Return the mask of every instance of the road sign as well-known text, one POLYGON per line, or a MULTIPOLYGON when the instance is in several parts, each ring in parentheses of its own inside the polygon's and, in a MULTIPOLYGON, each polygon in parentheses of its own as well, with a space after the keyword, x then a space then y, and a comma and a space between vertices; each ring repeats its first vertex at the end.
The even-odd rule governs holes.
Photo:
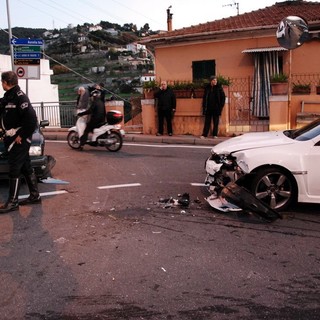
POLYGON ((16 45, 33 45, 42 46, 43 44, 43 39, 37 39, 19 38, 12 38, 11 40, 11 44, 16 45))
POLYGON ((14 65, 39 65, 40 63, 40 59, 14 59, 14 65))
POLYGON ((40 79, 40 66, 34 65, 28 65, 24 66, 14 66, 14 71, 17 75, 19 79, 40 79))
POLYGON ((41 53, 33 52, 34 53, 24 52, 17 52, 19 53, 14 52, 14 59, 40 59, 41 57, 41 53))
POLYGON ((15 53, 16 52, 40 52, 42 47, 33 45, 29 46, 25 45, 18 46, 16 45, 13 48, 15 53))
MULTIPOLYGON (((40 60, 42 55, 41 52, 41 47, 43 44, 43 39, 35 39, 19 38, 15 39, 11 38, 11 43, 13 46, 13 51, 14 65, 17 66, 38 65, 40 68, 40 60)), ((25 75, 31 74, 31 72, 25 72, 25 75)))
POLYGON ((25 74, 25 69, 23 67, 19 67, 16 69, 16 73, 19 78, 23 78, 25 74))

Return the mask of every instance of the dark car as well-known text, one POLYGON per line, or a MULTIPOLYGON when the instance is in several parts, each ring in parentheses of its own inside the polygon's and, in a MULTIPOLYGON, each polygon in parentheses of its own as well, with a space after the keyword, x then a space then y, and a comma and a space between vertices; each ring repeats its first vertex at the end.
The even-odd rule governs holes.
MULTIPOLYGON (((34 169, 36 175, 38 179, 45 179, 51 176, 51 168, 55 165, 55 161, 53 157, 48 155, 44 155, 45 143, 45 139, 41 129, 42 128, 49 125, 49 120, 42 120, 38 125, 32 136, 32 141, 29 153, 30 154, 31 164, 34 169)), ((7 155, 2 138, 0 138, 0 178, 7 178, 9 170, 7 155)))

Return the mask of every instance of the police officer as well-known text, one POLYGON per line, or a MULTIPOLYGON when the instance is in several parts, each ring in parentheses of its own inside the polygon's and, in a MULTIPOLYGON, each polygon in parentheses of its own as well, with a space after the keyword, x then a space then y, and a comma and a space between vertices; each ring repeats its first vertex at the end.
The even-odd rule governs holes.
POLYGON ((5 92, 0 105, 1 126, 4 132, 4 144, 8 153, 9 173, 9 194, 7 202, 0 207, 0 213, 4 213, 18 209, 19 205, 23 205, 42 202, 38 190, 37 179, 30 162, 29 151, 31 143, 32 135, 37 125, 37 119, 36 114, 27 96, 23 93, 18 85, 18 79, 16 74, 12 71, 2 72, 1 79, 3 88, 5 92), (21 173, 25 177, 30 193, 29 197, 19 203, 18 200, 20 180, 21 173))

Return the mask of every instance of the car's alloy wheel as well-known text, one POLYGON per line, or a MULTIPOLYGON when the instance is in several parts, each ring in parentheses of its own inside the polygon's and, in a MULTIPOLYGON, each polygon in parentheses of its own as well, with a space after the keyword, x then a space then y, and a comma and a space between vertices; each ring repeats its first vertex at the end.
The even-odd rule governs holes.
POLYGON ((288 173, 278 169, 279 168, 265 168, 258 171, 253 180, 251 186, 251 190, 256 197, 260 200, 264 202, 272 208, 278 211, 281 211, 287 208, 292 202, 296 200, 296 185, 292 176, 288 173))

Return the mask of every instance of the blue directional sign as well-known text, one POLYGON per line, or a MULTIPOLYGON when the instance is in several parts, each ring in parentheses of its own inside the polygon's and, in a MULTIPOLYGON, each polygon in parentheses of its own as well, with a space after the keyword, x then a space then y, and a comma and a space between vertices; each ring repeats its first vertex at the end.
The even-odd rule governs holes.
POLYGON ((40 59, 41 57, 41 53, 28 53, 21 52, 17 53, 14 53, 14 58, 17 59, 40 59))
POLYGON ((43 45, 43 39, 37 39, 19 38, 12 38, 11 40, 11 44, 16 45, 35 45, 40 46, 38 45, 43 45))
POLYGON ((41 52, 41 46, 43 46, 43 40, 41 39, 16 38, 15 38, 11 38, 11 43, 13 46, 13 51, 14 65, 39 65, 40 67, 40 60, 42 55, 41 52))

